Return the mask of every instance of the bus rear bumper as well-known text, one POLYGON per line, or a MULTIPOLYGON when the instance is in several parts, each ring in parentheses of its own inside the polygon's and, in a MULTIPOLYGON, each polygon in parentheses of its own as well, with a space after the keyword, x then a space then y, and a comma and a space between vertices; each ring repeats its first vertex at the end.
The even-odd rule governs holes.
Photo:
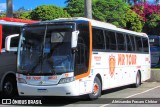
POLYGON ((76 83, 76 81, 74 81, 74 82, 62 84, 55 85, 45 86, 37 86, 25 84, 19 83, 17 83, 18 88, 18 92, 20 96, 78 96, 79 94, 79 89, 76 83))

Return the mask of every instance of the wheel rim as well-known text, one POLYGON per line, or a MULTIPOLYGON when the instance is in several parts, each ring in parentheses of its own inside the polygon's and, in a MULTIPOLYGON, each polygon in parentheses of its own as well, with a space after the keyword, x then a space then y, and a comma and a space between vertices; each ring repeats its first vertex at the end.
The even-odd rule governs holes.
POLYGON ((94 95, 97 95, 99 91, 99 85, 96 83, 94 83, 93 92, 94 95))
POLYGON ((10 94, 12 93, 13 87, 13 86, 11 82, 8 82, 4 83, 4 90, 5 94, 9 95, 10 94))

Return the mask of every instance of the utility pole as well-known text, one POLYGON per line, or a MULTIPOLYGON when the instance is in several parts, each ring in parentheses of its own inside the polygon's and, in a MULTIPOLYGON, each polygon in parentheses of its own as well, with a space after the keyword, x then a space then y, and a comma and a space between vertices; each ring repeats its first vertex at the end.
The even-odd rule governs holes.
POLYGON ((92 0, 84 0, 85 7, 84 5, 85 9, 84 7, 85 11, 84 9, 85 17, 88 18, 92 19, 92 0))
POLYGON ((12 19, 13 15, 13 7, 12 0, 6 0, 7 13, 6 14, 7 17, 11 17, 12 19))

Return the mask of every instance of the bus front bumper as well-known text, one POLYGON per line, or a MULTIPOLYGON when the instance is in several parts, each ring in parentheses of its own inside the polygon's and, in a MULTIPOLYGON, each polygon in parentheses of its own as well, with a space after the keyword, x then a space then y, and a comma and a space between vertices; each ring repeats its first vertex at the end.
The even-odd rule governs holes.
POLYGON ((78 96, 79 94, 79 88, 77 83, 76 85, 76 81, 73 81, 73 82, 61 84, 46 86, 37 86, 25 84, 19 83, 17 83, 18 88, 18 92, 20 96, 78 96))

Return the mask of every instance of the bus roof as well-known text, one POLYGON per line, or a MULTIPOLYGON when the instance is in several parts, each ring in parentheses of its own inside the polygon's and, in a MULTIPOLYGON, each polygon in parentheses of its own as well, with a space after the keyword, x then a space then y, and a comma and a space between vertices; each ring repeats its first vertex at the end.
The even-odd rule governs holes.
POLYGON ((28 20, 15 18, 3 17, 4 18, 0 18, 0 20, 3 20, 9 22, 13 22, 26 23, 30 24, 35 22, 39 22, 35 20, 28 20))
POLYGON ((0 25, 5 25, 18 26, 23 26, 25 24, 27 23, 23 23, 13 22, 9 22, 1 20, 0 21, 0 25))
POLYGON ((60 18, 52 20, 44 21, 36 23, 39 24, 51 23, 58 22, 69 22, 67 21, 72 22, 74 22, 87 21, 91 23, 93 27, 94 26, 97 27, 104 28, 117 31, 124 32, 129 34, 133 34, 141 36, 143 36, 147 37, 147 34, 146 33, 142 33, 129 30, 121 28, 119 28, 112 24, 108 23, 95 20, 82 17, 74 17, 72 18, 60 18))
POLYGON ((2 17, 4 18, 0 18, 0 24, 3 25, 17 26, 23 26, 25 24, 30 24, 35 22, 39 22, 37 21, 31 20, 27 20, 14 18, 2 17))

